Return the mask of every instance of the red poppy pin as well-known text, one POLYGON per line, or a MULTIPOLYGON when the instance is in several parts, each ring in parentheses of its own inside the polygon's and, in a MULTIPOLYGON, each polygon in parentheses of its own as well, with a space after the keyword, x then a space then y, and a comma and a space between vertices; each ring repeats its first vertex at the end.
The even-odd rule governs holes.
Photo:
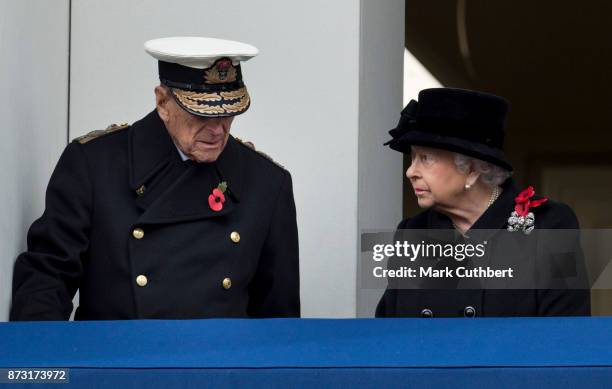
POLYGON ((507 230, 511 232, 517 231, 521 231, 528 235, 535 229, 535 214, 529 210, 533 209, 548 201, 546 197, 532 201, 532 198, 535 194, 535 189, 531 186, 530 186, 520 193, 515 199, 515 207, 508 221, 508 225, 507 230))
POLYGON ((226 182, 222 182, 215 188, 214 188, 208 198, 208 202, 210 207, 213 211, 218 212, 223 209, 223 204, 225 201, 225 197, 224 193, 227 191, 227 186, 226 182))

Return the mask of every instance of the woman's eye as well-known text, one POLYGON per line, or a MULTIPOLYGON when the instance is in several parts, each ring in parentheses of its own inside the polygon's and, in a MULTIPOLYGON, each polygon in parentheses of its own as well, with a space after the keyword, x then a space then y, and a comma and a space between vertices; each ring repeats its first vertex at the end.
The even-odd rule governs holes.
POLYGON ((422 154, 420 157, 421 162, 425 165, 428 166, 434 163, 435 161, 435 157, 429 154, 422 154))
POLYGON ((416 160, 417 161, 425 165, 431 165, 435 160, 434 156, 430 154, 426 153, 411 153, 410 157, 411 161, 411 164, 414 164, 416 160))

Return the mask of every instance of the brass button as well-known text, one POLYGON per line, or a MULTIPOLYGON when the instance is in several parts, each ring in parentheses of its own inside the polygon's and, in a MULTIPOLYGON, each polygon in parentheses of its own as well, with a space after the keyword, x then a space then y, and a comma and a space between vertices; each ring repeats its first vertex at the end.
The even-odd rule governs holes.
POLYGON ((231 288, 232 284, 231 279, 229 278, 224 278, 222 284, 223 288, 227 290, 231 288))
POLYGON ((147 285, 148 281, 147 277, 143 275, 140 275, 136 277, 136 282, 138 286, 143 287, 147 285))
POLYGON ((137 195, 139 196, 143 196, 145 192, 146 188, 146 186, 145 185, 141 185, 136 191, 137 195))
POLYGON ((235 231, 233 231, 230 235, 230 239, 235 243, 239 243, 241 238, 239 233, 235 231))
POLYGON ((133 236, 134 238, 139 240, 143 238, 144 236, 144 231, 140 228, 135 228, 133 231, 133 236))

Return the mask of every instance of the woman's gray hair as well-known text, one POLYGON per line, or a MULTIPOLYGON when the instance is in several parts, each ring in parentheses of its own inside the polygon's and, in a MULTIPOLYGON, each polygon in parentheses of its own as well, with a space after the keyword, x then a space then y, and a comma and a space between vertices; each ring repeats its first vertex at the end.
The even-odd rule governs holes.
POLYGON ((466 174, 470 172, 470 168, 471 166, 475 172, 481 173, 479 179, 488 186, 493 187, 499 186, 505 182, 512 174, 512 173, 498 166, 488 162, 483 161, 479 159, 467 156, 456 152, 454 160, 457 167, 460 171, 466 174))

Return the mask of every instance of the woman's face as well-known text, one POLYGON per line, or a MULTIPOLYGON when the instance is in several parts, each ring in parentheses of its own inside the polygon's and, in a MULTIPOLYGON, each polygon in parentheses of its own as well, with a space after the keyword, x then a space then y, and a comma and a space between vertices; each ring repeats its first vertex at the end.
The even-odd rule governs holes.
POLYGON ((454 161, 455 154, 451 152, 443 150, 418 146, 411 146, 411 164, 406 173, 407 178, 409 179, 417 198, 419 207, 424 208, 429 208, 434 206, 445 208, 454 207, 465 190, 466 180, 467 176, 459 171, 454 161))

